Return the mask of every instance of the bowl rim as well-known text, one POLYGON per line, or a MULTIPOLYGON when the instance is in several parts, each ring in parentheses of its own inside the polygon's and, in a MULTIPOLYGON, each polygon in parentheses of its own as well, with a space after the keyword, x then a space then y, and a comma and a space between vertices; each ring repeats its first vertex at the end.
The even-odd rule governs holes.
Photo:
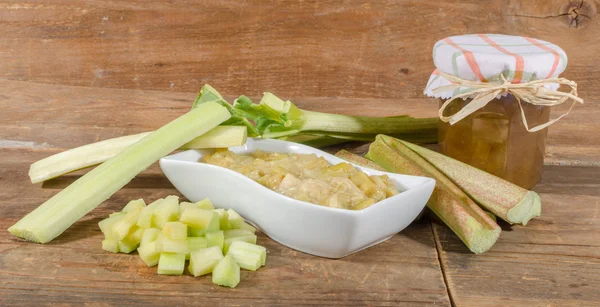
MULTIPOLYGON (((399 177, 407 177, 424 180, 416 184, 412 187, 406 188, 398 194, 380 201, 364 209, 356 210, 330 207, 296 199, 280 193, 266 187, 246 176, 233 170, 223 167, 198 161, 193 161, 179 158, 187 155, 191 152, 195 152, 203 156, 202 151, 211 151, 215 149, 191 149, 180 152, 161 158, 159 162, 162 170, 162 163, 176 163, 200 165, 202 167, 213 168, 230 175, 238 177, 261 190, 265 193, 271 193, 273 196, 282 197, 287 200, 302 206, 309 206, 313 208, 319 208, 340 214, 361 215, 368 213, 378 207, 382 209, 381 207, 391 202, 396 198, 401 196, 405 193, 425 186, 431 182, 436 182, 433 178, 422 176, 418 176, 394 173, 372 169, 367 167, 358 165, 350 161, 344 160, 340 158, 319 149, 297 143, 287 141, 268 139, 262 139, 248 138, 248 141, 261 143, 265 141, 297 145, 304 149, 318 152, 317 156, 321 157, 326 156, 330 156, 325 158, 331 158, 339 160, 335 165, 343 162, 348 163, 362 171, 366 170, 379 175, 387 175, 395 181, 396 185, 402 181, 399 177)), ((241 146, 231 147, 234 148, 244 148, 248 143, 241 146)), ((268 152, 276 152, 274 151, 264 150, 268 152)), ((248 153, 253 152, 248 149, 248 153)), ((255 150, 260 148, 253 148, 255 150)))

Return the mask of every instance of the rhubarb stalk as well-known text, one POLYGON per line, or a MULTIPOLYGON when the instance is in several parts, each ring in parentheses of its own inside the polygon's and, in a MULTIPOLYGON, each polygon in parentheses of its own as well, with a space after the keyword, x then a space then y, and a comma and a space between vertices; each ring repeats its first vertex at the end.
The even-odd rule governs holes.
MULTIPOLYGON (((437 141, 437 118, 414 118, 407 116, 397 116, 381 118, 343 115, 314 112, 300 109, 289 101, 285 101, 270 93, 266 93, 259 104, 255 104, 247 96, 241 96, 231 105, 210 85, 206 84, 202 88, 194 103, 192 108, 213 101, 219 103, 229 111, 232 116, 219 127, 181 147, 181 149, 216 148, 242 146, 247 137, 279 138, 320 147, 352 141, 373 141, 376 135, 382 133, 418 143, 429 143, 437 141)), ((124 149, 150 134, 146 133, 110 139, 69 150, 41 160, 31 165, 29 174, 33 184, 56 177, 72 171, 99 164, 116 155, 124 149)))
POLYGON ((367 156, 371 160, 375 162, 387 171, 412 175, 432 177, 436 179, 436 186, 427 205, 467 246, 473 253, 482 253, 488 250, 497 240, 501 231, 500 227, 472 200, 456 185, 442 173, 420 156, 396 139, 382 135, 378 135, 375 142, 371 144, 367 156))
POLYGON ((350 142, 353 140, 342 139, 324 135, 306 134, 296 134, 298 135, 285 136, 277 139, 281 140, 298 143, 317 148, 320 148, 350 142))
POLYGON ((400 140, 398 141, 417 154, 441 172, 455 184, 459 187, 480 206, 488 210, 500 218, 510 223, 516 223, 526 225, 529 220, 534 217, 540 216, 541 212, 541 202, 538 194, 532 191, 527 190, 498 177, 459 161, 425 148, 405 141, 400 140))
POLYGON ((353 163, 361 166, 366 167, 377 170, 384 171, 386 171, 376 163, 368 159, 352 153, 348 151, 344 150, 340 150, 334 155, 337 157, 353 163))
POLYGON ((13 235, 28 240, 40 243, 47 243, 59 235, 75 222, 123 187, 137 175, 158 160, 196 137, 209 131, 232 116, 227 109, 215 102, 207 102, 183 115, 135 143, 89 172, 55 195, 8 229, 13 235))
MULTIPOLYGON (((99 164, 115 156, 126 148, 152 133, 151 131, 138 134, 109 139, 86 145, 65 151, 40 160, 32 164, 29 171, 29 176, 32 183, 37 183, 63 175, 70 172, 99 164)), ((247 128, 239 126, 219 126, 181 146, 180 149, 224 148, 244 145, 247 135, 247 128)))
MULTIPOLYGON (((438 118, 413 118, 409 116, 377 117, 354 116, 316 112, 301 109, 297 107, 290 101, 285 101, 271 93, 266 92, 258 105, 242 105, 242 107, 251 109, 256 106, 274 111, 273 121, 265 124, 261 132, 263 138, 275 138, 302 133, 324 135, 344 139, 362 141, 373 141, 376 135, 385 134, 422 143, 437 142, 437 132, 438 118)), ((250 100, 246 97, 240 97, 237 101, 250 100)))

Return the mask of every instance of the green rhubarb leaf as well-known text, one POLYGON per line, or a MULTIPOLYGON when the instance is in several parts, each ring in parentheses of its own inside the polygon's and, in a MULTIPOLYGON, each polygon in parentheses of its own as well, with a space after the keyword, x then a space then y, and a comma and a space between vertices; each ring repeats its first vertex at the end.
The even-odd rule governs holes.
POLYGON ((269 92, 265 92, 259 104, 253 103, 251 99, 243 95, 236 99, 232 105, 226 102, 216 90, 208 85, 205 85, 193 106, 209 101, 215 100, 225 106, 233 116, 222 125, 232 125, 247 126, 249 137, 280 138, 297 135, 302 133, 330 137, 337 139, 361 141, 374 141, 376 134, 384 134, 419 143, 436 143, 438 118, 415 118, 405 115, 382 117, 374 117, 354 116, 316 112, 301 109, 288 100, 284 100, 269 92))
POLYGON ((255 125, 248 119, 253 119, 250 117, 242 110, 237 109, 225 100, 219 92, 210 85, 206 84, 202 88, 195 101, 192 106, 192 109, 195 108, 204 103, 212 101, 216 102, 227 108, 232 117, 220 125, 227 126, 243 126, 247 127, 249 137, 256 137, 261 136, 259 132, 255 127, 255 125))
POLYGON ((250 119, 254 122, 256 128, 259 132, 262 135, 267 127, 271 125, 282 125, 285 121, 283 114, 273 109, 266 105, 260 104, 254 104, 251 99, 243 95, 234 101, 234 108, 238 111, 240 115, 250 119))
POLYGON ((279 113, 281 121, 275 124, 271 124, 265 127, 263 131, 263 138, 274 138, 297 134, 301 131, 306 121, 303 111, 298 108, 290 101, 285 101, 271 93, 266 92, 261 100, 260 105, 267 109, 272 110, 279 113))

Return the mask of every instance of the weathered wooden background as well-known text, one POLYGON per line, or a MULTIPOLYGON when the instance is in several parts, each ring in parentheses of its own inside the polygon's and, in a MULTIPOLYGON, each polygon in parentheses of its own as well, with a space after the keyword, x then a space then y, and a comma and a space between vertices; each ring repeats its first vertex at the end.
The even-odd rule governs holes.
POLYGON ((70 0, 0 1, 0 229, 5 229, 64 185, 64 180, 42 187, 28 184, 26 167, 35 160, 68 148, 111 137, 155 129, 188 109, 196 91, 208 82, 224 94, 257 96, 267 90, 294 101, 306 109, 353 114, 435 116, 437 102, 421 95, 432 68, 431 48, 439 38, 466 33, 498 33, 531 36, 561 45, 570 58, 565 77, 577 81, 586 104, 575 108, 571 115, 550 128, 546 173, 536 190, 542 194, 545 214, 526 227, 506 227, 498 244, 485 255, 472 256, 447 228, 424 220, 386 243, 340 261, 330 261, 293 252, 261 237, 271 252, 271 265, 256 274, 246 275, 246 286, 234 291, 215 290, 207 279, 173 279, 155 276, 152 269, 144 269, 136 259, 126 255, 108 255, 100 249, 96 222, 130 198, 163 196, 175 192, 155 167, 135 180, 52 245, 45 247, 24 243, 0 230, 0 305, 107 303, 132 305, 213 303, 289 305, 411 305, 422 304, 492 306, 501 303, 530 306, 597 306, 600 302, 600 177, 600 106, 600 26, 597 13, 600 1, 580 0, 310 1, 244 1, 70 0))
MULTIPOLYGON (((378 114, 408 113, 412 105, 433 102, 421 94, 432 68, 431 49, 435 41, 447 36, 468 33, 498 33, 524 35, 551 41, 561 46, 569 56, 569 66, 564 76, 579 82, 581 95, 589 102, 600 95, 600 30, 596 17, 599 2, 587 0, 550 0, 362 1, 141 1, 119 0, 109 1, 42 0, 38 1, 0 1, 0 79, 103 88, 139 89, 184 92, 196 92, 203 83, 209 83, 225 94, 256 96, 267 90, 298 102, 308 108, 321 108, 348 112, 378 114), (320 99, 314 103, 302 99, 316 97, 337 99, 320 99), (343 102, 358 104, 360 108, 347 108, 343 102)), ((548 153, 558 155, 557 159, 575 160, 574 147, 585 156, 584 164, 594 163, 594 148, 600 145, 600 138, 579 138, 585 127, 595 125, 595 117, 590 116, 588 120, 568 122, 577 126, 565 126, 567 135, 551 135, 551 139, 562 138, 561 149, 550 148, 548 153)), ((435 108, 432 103, 429 115, 434 114, 435 108)))
POLYGON ((539 1, 525 0, 388 1, 165 1, 139 0, 105 1, 44 0, 38 1, 0 1, 0 51, 0 77, 13 80, 85 86, 194 92, 204 83, 210 83, 224 93, 258 95, 267 89, 287 97, 334 97, 403 99, 422 98, 422 90, 432 69, 431 49, 435 41, 447 36, 468 33, 500 33, 530 36, 551 41, 565 49, 570 59, 566 77, 579 80, 584 96, 590 98, 600 93, 600 86, 595 82, 600 75, 597 63, 600 38, 596 20, 597 3, 587 0, 539 1))

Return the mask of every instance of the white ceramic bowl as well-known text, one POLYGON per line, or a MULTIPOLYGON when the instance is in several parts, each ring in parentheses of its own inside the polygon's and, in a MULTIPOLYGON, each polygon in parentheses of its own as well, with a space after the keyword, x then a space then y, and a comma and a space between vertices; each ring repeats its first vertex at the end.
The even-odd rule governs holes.
MULTIPOLYGON (((189 200, 194 202, 208 197, 218 207, 233 209, 275 241, 302 252, 329 258, 340 258, 387 240, 408 226, 418 215, 424 207, 432 192, 436 181, 430 178, 387 173, 355 165, 359 169, 370 175, 388 175, 401 193, 377 203, 365 209, 357 211, 325 207, 293 199, 273 191, 234 171, 217 166, 197 162, 205 154, 213 153, 213 150, 189 150, 160 159, 161 169, 174 186, 189 200)), ((236 153, 249 153, 259 149, 263 151, 308 154, 313 153, 324 158, 333 165, 345 161, 315 148, 291 142, 272 140, 249 139, 244 146, 229 148, 236 153)))

